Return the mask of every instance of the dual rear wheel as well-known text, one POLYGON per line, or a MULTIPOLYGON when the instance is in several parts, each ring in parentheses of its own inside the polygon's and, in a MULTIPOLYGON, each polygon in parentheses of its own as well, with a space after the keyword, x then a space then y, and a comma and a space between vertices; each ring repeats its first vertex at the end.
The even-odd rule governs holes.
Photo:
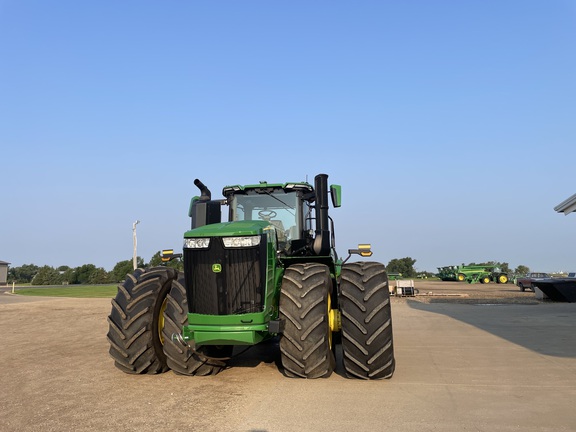
MULTIPOLYGON (((337 328, 335 313, 331 308, 334 289, 328 267, 319 263, 294 264, 286 269, 282 284, 280 302, 280 316, 286 324, 280 343, 282 363, 286 375, 291 377, 318 378, 330 376, 335 367, 334 347, 332 341, 332 331, 337 328)), ((388 282, 384 265, 373 262, 359 262, 343 266, 341 277, 340 292, 337 298, 341 314, 341 338, 344 368, 347 376, 352 378, 369 379, 390 378, 394 372, 395 364, 393 349, 392 326, 388 282)))
POLYGON ((109 326, 108 338, 110 345, 109 352, 119 369, 129 374, 157 374, 171 369, 180 374, 191 375, 209 375, 217 373, 226 366, 224 359, 231 355, 233 347, 204 346, 195 348, 188 346, 180 340, 173 338, 173 334, 181 334, 182 329, 187 323, 187 302, 184 285, 184 275, 174 269, 166 267, 157 267, 147 270, 138 269, 132 274, 128 275, 124 283, 118 287, 118 293, 112 301, 112 311, 108 318, 109 326))

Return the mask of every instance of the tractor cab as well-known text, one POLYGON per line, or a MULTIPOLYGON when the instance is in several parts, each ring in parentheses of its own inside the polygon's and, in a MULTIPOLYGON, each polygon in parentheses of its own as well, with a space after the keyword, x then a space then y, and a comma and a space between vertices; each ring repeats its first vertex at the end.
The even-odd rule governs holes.
POLYGON ((222 190, 229 206, 229 222, 248 221, 264 221, 270 224, 269 229, 275 231, 277 242, 277 250, 286 255, 290 255, 303 248, 313 237, 314 222, 312 201, 314 200, 315 195, 311 186, 305 183, 297 184, 269 184, 263 181, 259 185, 245 186, 227 186, 222 190))
POLYGON ((277 251, 282 255, 287 257, 296 256, 328 256, 334 252, 334 229, 328 214, 328 193, 331 197, 333 207, 341 207, 341 187, 337 185, 327 185, 327 175, 322 174, 315 177, 315 189, 307 182, 276 184, 270 184, 264 181, 256 185, 239 186, 239 185, 223 187, 223 194, 226 198, 225 202, 229 207, 229 222, 248 221, 264 221, 270 223, 270 228, 276 232, 277 244, 277 251))

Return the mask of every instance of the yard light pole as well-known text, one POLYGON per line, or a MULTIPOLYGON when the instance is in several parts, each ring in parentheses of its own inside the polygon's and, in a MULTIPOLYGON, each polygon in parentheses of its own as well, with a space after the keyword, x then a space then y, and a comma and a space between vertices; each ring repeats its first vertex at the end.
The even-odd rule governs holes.
POLYGON ((137 266, 137 240, 136 229, 136 225, 140 223, 140 222, 141 221, 137 220, 133 223, 133 229, 132 227, 133 233, 133 269, 136 270, 137 266))

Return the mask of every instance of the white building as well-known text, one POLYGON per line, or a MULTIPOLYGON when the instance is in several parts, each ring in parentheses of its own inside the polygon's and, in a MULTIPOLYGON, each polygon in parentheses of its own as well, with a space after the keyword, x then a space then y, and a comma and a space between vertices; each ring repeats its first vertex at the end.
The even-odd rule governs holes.
POLYGON ((4 261, 0 261, 0 286, 3 286, 7 284, 7 281, 8 267, 10 263, 4 261))

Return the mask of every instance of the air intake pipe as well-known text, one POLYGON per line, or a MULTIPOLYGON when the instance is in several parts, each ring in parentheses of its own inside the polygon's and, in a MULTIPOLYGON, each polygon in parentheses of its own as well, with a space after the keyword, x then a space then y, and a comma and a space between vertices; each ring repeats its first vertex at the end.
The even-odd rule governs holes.
POLYGON ((199 179, 195 179, 194 183, 200 190, 202 196, 192 198, 189 210, 189 215, 191 218, 191 228, 193 229, 205 225, 219 223, 221 222, 221 201, 215 201, 211 200, 211 192, 199 179))
POLYGON ((315 201, 316 224, 315 237, 313 245, 313 250, 316 255, 330 255, 330 239, 329 218, 328 211, 329 207, 328 196, 328 175, 324 174, 318 174, 315 178, 315 192, 316 196, 315 201))
POLYGON ((194 179, 194 184, 200 189, 201 193, 201 195, 199 199, 201 201, 210 201, 211 199, 211 193, 209 189, 198 179, 194 179))

